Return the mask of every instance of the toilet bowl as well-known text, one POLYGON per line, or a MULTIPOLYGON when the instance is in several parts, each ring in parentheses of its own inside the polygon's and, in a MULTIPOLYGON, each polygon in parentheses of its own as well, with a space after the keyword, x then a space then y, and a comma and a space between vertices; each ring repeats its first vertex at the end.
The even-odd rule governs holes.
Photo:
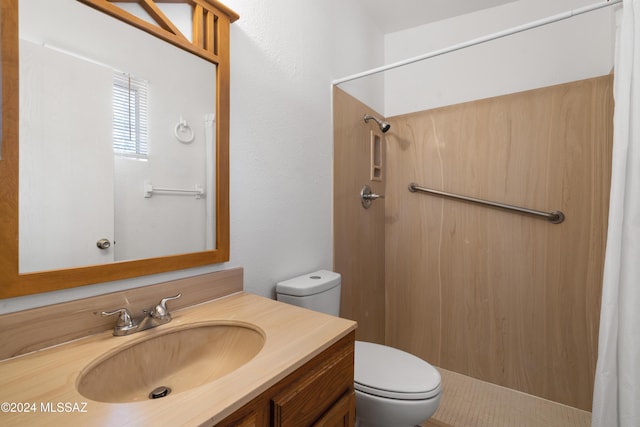
POLYGON ((423 360, 409 353, 390 347, 373 343, 355 341, 355 376, 356 408, 359 427, 399 427, 414 426, 420 424, 433 415, 439 404, 441 396, 441 378, 439 372, 432 366, 423 360))
MULTIPOLYGON (((356 397, 356 427, 408 427, 420 424, 432 416, 439 404, 442 392, 441 379, 439 372, 427 362, 409 353, 384 345, 360 341, 355 342, 354 374, 354 386, 356 397)), ((315 272, 277 283, 276 288, 277 299, 280 301, 337 316, 339 311, 341 279, 340 274, 325 270, 320 270, 315 272)))

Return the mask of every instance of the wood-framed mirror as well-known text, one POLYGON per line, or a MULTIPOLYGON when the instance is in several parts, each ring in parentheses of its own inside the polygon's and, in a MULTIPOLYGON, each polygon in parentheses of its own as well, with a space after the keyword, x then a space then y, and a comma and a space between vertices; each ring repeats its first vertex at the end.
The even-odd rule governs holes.
MULTIPOLYGON (((25 170, 21 156, 20 138, 25 128, 21 118, 21 53, 19 4, 22 0, 2 0, 0 12, 0 27, 2 38, 0 45, 2 102, 0 152, 0 298, 20 296, 183 269, 228 261, 229 253, 229 25, 239 17, 236 13, 215 0, 66 0, 113 20, 117 20, 178 49, 214 65, 215 110, 211 114, 216 119, 211 129, 213 158, 210 198, 212 210, 214 240, 204 250, 160 256, 138 257, 99 264, 87 264, 80 262, 78 266, 25 269, 21 261, 21 235, 25 234, 24 213, 20 211, 20 203, 24 202, 21 192, 20 172, 25 170), (185 37, 181 31, 162 10, 171 4, 189 8, 191 16, 191 37, 185 37), (125 3, 136 3, 150 19, 144 19, 133 13, 126 7, 125 3)), ((65 244, 42 239, 42 249, 52 254, 65 251, 65 244)), ((175 137, 182 143, 189 140, 177 134, 190 128, 179 127, 186 122, 182 117, 176 117, 175 137)), ((185 67, 185 75, 177 77, 189 80, 189 69, 185 67)), ((142 195, 141 183, 136 182, 136 186, 142 195)), ((46 204, 40 204, 47 215, 46 204)))

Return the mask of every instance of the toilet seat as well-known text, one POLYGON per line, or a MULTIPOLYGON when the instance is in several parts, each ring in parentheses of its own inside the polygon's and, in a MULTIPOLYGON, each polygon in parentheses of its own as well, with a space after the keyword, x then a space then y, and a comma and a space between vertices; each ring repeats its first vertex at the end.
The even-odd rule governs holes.
POLYGON ((355 346, 355 358, 354 387, 358 391, 380 397, 401 400, 421 400, 433 398, 441 392, 441 378, 439 372, 431 365, 425 361, 411 354, 395 348, 368 342, 356 341, 355 346))

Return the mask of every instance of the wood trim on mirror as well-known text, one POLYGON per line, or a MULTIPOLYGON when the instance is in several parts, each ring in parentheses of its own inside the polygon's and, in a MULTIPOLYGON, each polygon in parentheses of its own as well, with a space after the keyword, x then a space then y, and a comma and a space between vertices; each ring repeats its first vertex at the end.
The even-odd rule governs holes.
MULTIPOLYGON (((152 34, 217 64, 216 83, 216 219, 216 249, 200 252, 99 265, 24 274, 19 273, 18 251, 19 185, 18 179, 19 127, 19 63, 18 0, 2 0, 0 7, 0 44, 2 107, 0 151, 0 298, 14 297, 183 269, 228 261, 230 241, 229 232, 229 103, 230 97, 229 24, 239 18, 237 14, 215 0, 172 0, 219 11, 215 20, 210 16, 209 22, 215 21, 215 25, 210 25, 211 33, 202 37, 203 47, 195 47, 190 43, 177 44, 165 34, 173 34, 170 29, 154 32, 152 34), (210 42, 214 30, 217 43, 210 42)), ((98 0, 80 0, 86 3, 98 3, 98 0)), ((54 252, 62 248, 50 248, 54 252)), ((159 3, 168 0, 154 0, 159 3)))
POLYGON ((162 39, 180 48, 184 49, 218 65, 225 60, 219 56, 223 54, 228 57, 229 45, 228 30, 229 24, 240 18, 235 12, 215 0, 77 0, 162 39), (193 6, 193 42, 185 37, 162 12, 155 3, 185 3, 193 6), (138 3, 156 22, 156 26, 118 7, 116 3, 130 3, 133 2, 138 3))

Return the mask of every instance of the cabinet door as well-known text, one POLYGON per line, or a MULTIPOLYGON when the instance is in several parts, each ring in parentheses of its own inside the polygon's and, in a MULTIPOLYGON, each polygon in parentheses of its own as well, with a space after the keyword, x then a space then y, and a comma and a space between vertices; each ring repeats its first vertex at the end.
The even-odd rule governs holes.
POLYGON ((355 396, 353 388, 354 368, 354 345, 355 333, 352 332, 276 384, 216 425, 216 427, 306 427, 316 426, 335 427, 353 427, 355 423, 355 396))
POLYGON ((321 418, 347 393, 353 393, 353 346, 346 346, 341 348, 324 362, 308 372, 272 399, 273 416, 271 424, 275 427, 294 427, 309 426, 321 418))
POLYGON ((313 424, 313 427, 351 427, 355 425, 355 395, 353 391, 349 391, 334 404, 317 422, 313 424))

